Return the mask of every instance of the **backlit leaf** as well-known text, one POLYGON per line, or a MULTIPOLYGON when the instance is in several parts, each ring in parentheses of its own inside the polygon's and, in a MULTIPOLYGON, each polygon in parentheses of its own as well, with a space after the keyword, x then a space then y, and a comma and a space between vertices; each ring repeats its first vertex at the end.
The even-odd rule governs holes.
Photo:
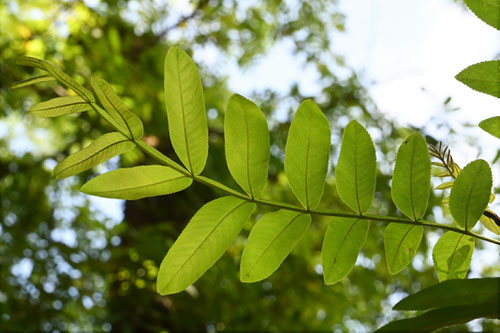
POLYGON ((66 96, 62 97, 59 97, 43 102, 36 104, 30 108, 29 112, 33 115, 39 117, 55 117, 63 115, 68 114, 87 111, 91 109, 91 106, 84 100, 79 96, 66 96))
POLYGON ((417 225, 401 224, 391 223, 386 227, 384 235, 384 240, 387 264, 389 272, 392 274, 396 274, 399 272, 409 264, 415 255, 422 238, 423 232, 423 227, 417 225))
POLYGON ((292 121, 288 134, 285 152, 285 171, 289 181, 290 187, 300 202, 304 207, 313 209, 317 207, 322 197, 325 179, 327 171, 331 134, 328 120, 316 104, 310 100, 306 100, 299 107, 292 121))
POLYGON ((500 235, 500 217, 492 211, 487 209, 486 209, 482 216, 480 218, 481 223, 489 230, 497 235, 500 235))
POLYGON ((255 225, 252 229, 242 255, 240 279, 244 282, 255 282, 264 279, 272 274, 281 264, 289 254, 308 228, 311 218, 308 214, 285 210, 279 210, 279 211, 266 214, 255 225))
POLYGON ((486 23, 495 28, 500 30, 500 0, 464 0, 466 4, 475 15, 486 23))
POLYGON ((341 149, 336 172, 337 190, 342 200, 355 211, 361 214, 367 212, 370 208, 374 198, 376 178, 376 159, 375 148, 369 134, 364 127, 357 122, 353 120, 346 126, 343 136, 341 149))
POLYGON ((81 189, 82 193, 103 197, 130 200, 134 200, 149 197, 170 194, 180 191, 188 187, 192 183, 192 179, 169 167, 157 165, 152 165, 148 166, 140 166, 128 168, 122 168, 105 173, 94 178, 87 182, 81 189))
POLYGON ((140 139, 143 134, 143 126, 139 117, 127 108, 123 102, 114 91, 109 83, 99 77, 93 76, 91 79, 91 84, 99 99, 104 108, 117 124, 133 139, 140 139))
POLYGON ((59 179, 71 176, 79 173, 108 160, 113 157, 121 154, 134 148, 135 144, 122 134, 117 132, 108 133, 98 138, 87 147, 67 157, 56 166, 52 173, 52 178, 59 179))
POLYGON ((474 248, 474 238, 466 235, 449 231, 443 234, 439 239, 433 249, 433 257, 434 265, 440 282, 451 279, 461 279, 465 277, 471 262, 471 259, 474 248))
POLYGON ((415 132, 407 138, 400 147, 398 151, 393 177, 391 192, 393 201, 399 209, 402 212, 412 220, 418 220, 424 215, 430 193, 430 185, 431 169, 430 156, 425 138, 419 132, 415 132))
POLYGON ((255 208, 255 204, 233 197, 222 197, 205 204, 194 216, 169 250, 161 264, 157 279, 157 292, 162 295, 172 294, 182 291, 205 273, 222 255, 241 230, 255 208))
POLYGON ((36 76, 28 78, 24 80, 14 83, 11 87, 11 89, 15 89, 31 85, 42 82, 52 81, 56 80, 51 76, 47 75, 39 75, 41 76, 36 76))
POLYGON ((477 160, 470 163, 463 169, 454 182, 450 195, 449 205, 452 216, 459 225, 469 230, 472 229, 481 216, 488 205, 492 186, 492 177, 491 170, 487 162, 483 160, 477 160))
POLYGON ((352 269, 356 262, 359 253, 366 239, 369 227, 369 221, 365 220, 337 217, 334 217, 330 223, 326 232, 322 248, 322 261, 324 278, 327 285, 333 284, 343 279, 352 269))
POLYGON ((165 88, 166 106, 170 137, 174 149, 179 158, 189 171, 196 175, 200 174, 203 170, 208 156, 208 133, 207 120, 201 80, 197 67, 189 56, 177 46, 172 46, 168 52, 165 61, 165 88))
POLYGON ((226 110, 224 127, 226 159, 230 173, 240 186, 252 197, 258 198, 261 194, 267 180, 270 154, 270 142, 269 133, 265 117, 261 110, 251 101, 239 95, 233 95, 230 99, 226 110))
POLYGON ((475 64, 468 67, 459 73, 456 77, 456 79, 473 89, 500 98, 500 60, 496 60, 492 61, 487 61, 475 64))
POLYGON ((447 181, 449 182, 445 182, 437 186, 436 189, 442 190, 452 188, 454 181, 447 181))
POLYGON ((498 138, 500 138, 500 116, 496 116, 496 117, 489 118, 484 120, 479 123, 479 127, 490 134, 498 138))

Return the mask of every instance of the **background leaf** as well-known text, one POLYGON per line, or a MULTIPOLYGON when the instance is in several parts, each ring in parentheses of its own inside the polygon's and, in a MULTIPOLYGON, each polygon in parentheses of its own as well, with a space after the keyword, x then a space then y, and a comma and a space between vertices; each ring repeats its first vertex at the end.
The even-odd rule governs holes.
POLYGON ((389 271, 392 274, 396 274, 399 272, 409 264, 415 255, 423 235, 423 226, 404 224, 391 223, 385 228, 384 239, 386 258, 389 271))
POLYGON ((82 186, 81 191, 87 194, 103 197, 130 200, 134 200, 149 197, 174 193, 182 190, 191 185, 192 179, 169 167, 157 165, 151 165, 149 166, 140 166, 128 168, 122 168, 105 173, 92 179, 82 186))
POLYGON ((201 80, 197 67, 189 56, 177 46, 173 46, 169 50, 165 59, 165 90, 166 106, 170 137, 173 147, 180 159, 189 171, 196 175, 200 174, 203 170, 205 166, 208 154, 208 133, 207 120, 201 80))
POLYGON ((357 122, 353 120, 347 126, 344 131, 341 148, 336 173, 337 190, 342 200, 355 211, 361 214, 367 212, 370 208, 372 204, 375 191, 376 173, 376 159, 375 148, 370 136, 364 127, 357 122))
POLYGON ((486 317, 493 318, 499 318, 498 303, 492 303, 470 306, 466 305, 445 307, 432 310, 414 318, 398 320, 390 323, 382 327, 374 332, 430 332, 440 328, 469 322, 474 319, 486 317))
POLYGON ((266 118, 258 106, 249 100, 239 95, 233 95, 230 99, 226 110, 224 126, 225 146, 225 150, 227 163, 230 173, 236 181, 252 198, 260 196, 267 180, 270 154, 270 138, 266 118))
POLYGON ((87 111, 91 109, 91 106, 84 100, 79 96, 66 96, 62 97, 59 97, 43 102, 36 104, 29 109, 30 113, 35 116, 40 117, 55 117, 63 115, 68 114, 87 111))
POLYGON ((471 11, 479 18, 486 23, 495 28, 500 30, 500 0, 464 0, 464 1, 471 11))
POLYGON ((161 264, 157 279, 157 290, 159 294, 164 295, 180 292, 194 282, 208 270, 222 255, 241 230, 243 226, 248 220, 256 205, 252 203, 233 197, 222 197, 205 204, 194 216, 169 250, 161 264))
POLYGON ((93 76, 91 79, 91 84, 105 110, 106 110, 113 119, 122 129, 126 130, 127 135, 134 139, 140 139, 143 135, 143 126, 139 117, 127 108, 123 102, 114 91, 109 83, 99 77, 93 76))
POLYGON ((492 179, 491 170, 487 162, 483 160, 477 160, 468 164, 460 173, 454 182, 450 195, 449 204, 451 213, 456 222, 462 227, 464 227, 468 230, 472 229, 479 219, 487 207, 489 202, 492 185, 492 179))
POLYGON ((479 127, 490 134, 498 138, 500 138, 500 116, 495 116, 497 117, 492 117, 484 120, 479 123, 479 127))
POLYGON ((243 251, 241 262, 241 271, 240 278, 242 282, 254 282, 262 280, 271 275, 282 263, 292 250, 295 245, 301 238, 306 231, 310 223, 311 219, 310 215, 298 212, 283 210, 269 213, 257 221, 250 234, 246 245, 243 251))
POLYGON ((311 100, 307 100, 301 103, 294 117, 290 127, 287 139, 285 151, 285 171, 289 181, 290 187, 300 202, 304 207, 313 209, 317 207, 322 197, 325 179, 327 171, 330 145, 331 135, 329 124, 327 119, 317 105, 311 100))
POLYGON ((495 60, 491 61, 487 61, 475 64, 468 67, 461 71, 456 77, 456 79, 473 89, 500 98, 500 60, 495 60))
POLYGON ((98 138, 87 147, 75 153, 70 155, 58 164, 54 169, 51 176, 56 179, 59 179, 71 176, 79 173, 108 160, 113 157, 128 151, 134 148, 135 144, 122 134, 117 132, 105 134, 98 138))
POLYGON ((461 279, 465 277, 471 262, 472 255, 474 248, 474 238, 461 234, 449 231, 443 234, 439 239, 433 249, 433 261, 440 282, 451 279, 461 279))
POLYGON ((327 285, 333 284, 341 280, 347 276, 355 264, 359 253, 367 237, 369 226, 369 221, 365 220, 337 217, 334 217, 330 223, 326 232, 322 248, 322 261, 324 278, 327 285))
POLYGON ((433 308, 457 305, 477 305, 487 303, 498 302, 500 299, 500 278, 477 278, 475 279, 455 279, 445 281, 424 289, 403 299, 394 306, 392 310, 424 310, 433 308))
POLYGON ((500 217, 492 211, 488 209, 487 208, 483 214, 480 218, 481 223, 489 230, 497 235, 500 235, 500 217), (486 214, 490 216, 485 216, 484 214, 486 214))
POLYGON ((419 132, 415 132, 406 139, 400 147, 398 151, 393 176, 391 192, 392 198, 398 209, 411 219, 415 221, 423 217, 426 209, 430 193, 430 185, 431 169, 430 156, 425 138, 419 132))

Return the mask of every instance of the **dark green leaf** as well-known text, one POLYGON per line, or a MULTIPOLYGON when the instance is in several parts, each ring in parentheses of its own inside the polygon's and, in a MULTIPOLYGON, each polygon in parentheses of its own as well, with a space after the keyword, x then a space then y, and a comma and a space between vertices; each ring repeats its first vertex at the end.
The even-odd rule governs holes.
POLYGON ((500 0, 463 0, 466 4, 475 15, 486 23, 495 28, 500 30, 500 0))

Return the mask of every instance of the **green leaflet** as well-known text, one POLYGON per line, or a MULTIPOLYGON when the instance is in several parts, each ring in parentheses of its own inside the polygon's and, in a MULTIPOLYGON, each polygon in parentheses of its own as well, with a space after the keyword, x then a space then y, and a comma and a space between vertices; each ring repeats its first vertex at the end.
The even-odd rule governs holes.
POLYGON ((42 82, 51 81, 55 80, 52 76, 46 75, 42 75, 38 76, 36 76, 14 83, 11 87, 11 89, 15 89, 31 85, 42 82))
POLYGON ((382 327, 374 332, 396 332, 400 333, 407 332, 411 333, 424 332, 430 332, 440 328, 465 323, 474 319, 487 317, 492 318, 500 318, 498 310, 498 302, 493 302, 472 306, 468 305, 452 306, 431 310, 419 316, 413 318, 398 320, 392 322, 382 327))
POLYGON ((500 306, 498 302, 500 299, 500 278, 477 278, 475 279, 455 279, 442 282, 422 290, 403 299, 393 307, 393 310, 424 310, 439 307, 458 305, 477 305, 485 303, 489 303, 497 301, 497 307, 500 306))
POLYGON ((173 46, 169 50, 165 59, 165 88, 166 106, 170 137, 174 150, 182 162, 190 172, 196 175, 200 174, 203 170, 208 156, 208 133, 207 120, 201 80, 197 67, 189 56, 177 46, 173 46))
POLYGON ((492 177, 491 170, 487 162, 483 160, 477 160, 468 164, 460 173, 454 182, 450 195, 449 204, 451 213, 456 222, 467 230, 472 229, 481 216, 488 205, 492 184, 492 177))
POLYGON ((497 117, 492 117, 484 120, 479 123, 479 127, 490 134, 498 138, 500 138, 500 116, 495 116, 497 117))
POLYGON ((390 223, 385 229, 384 238, 386 257, 389 272, 392 274, 397 274, 411 262, 421 241, 423 234, 423 227, 415 225, 390 223))
POLYGON ((496 29, 500 30, 500 0, 464 0, 464 1, 471 11, 479 18, 483 21, 496 29))
POLYGON ((461 71, 456 77, 456 79, 473 89, 500 98, 500 60, 496 60, 492 61, 487 61, 475 64, 468 67, 461 71))
POLYGON ((252 203, 233 197, 222 197, 205 204, 194 216, 169 250, 161 264, 157 279, 157 292, 161 295, 178 293, 193 283, 207 271, 222 255, 241 230, 243 226, 248 220, 256 205, 252 203))
POLYGON ((436 189, 438 189, 442 190, 452 188, 454 181, 447 181, 449 182, 445 182, 437 186, 436 189))
POLYGON ((68 114, 87 111, 91 109, 91 106, 83 99, 79 96, 66 96, 54 98, 50 100, 36 104, 30 108, 29 112, 33 115, 39 117, 55 117, 68 114))
POLYGON ((21 65, 27 66, 34 67, 47 71, 50 75, 63 84, 69 88, 73 90, 87 102, 95 102, 95 99, 91 92, 89 91, 76 81, 50 62, 44 60, 26 56, 22 56, 16 59, 16 64, 21 65))
POLYGON ((430 193, 430 185, 431 169, 430 156, 426 142, 423 136, 419 133, 415 132, 407 138, 400 147, 398 151, 393 176, 391 192, 392 198, 398 209, 411 219, 415 221, 423 217, 426 209, 428 200, 430 193))
POLYGON ((331 134, 328 120, 316 104, 311 100, 307 100, 300 104, 291 124, 288 135, 285 152, 285 172, 288 178, 291 189, 304 207, 313 209, 317 207, 321 199, 323 192, 325 177, 327 172, 331 134))
POLYGON ((135 144, 122 134, 117 132, 114 132, 105 134, 98 138, 87 147, 67 157, 56 166, 52 173, 52 177, 56 179, 62 179, 77 174, 101 163, 108 160, 113 157, 128 151, 134 148, 135 144))
POLYGON ((355 264, 359 253, 367 237, 369 226, 369 221, 356 219, 338 217, 334 217, 330 223, 326 232, 322 248, 322 261, 324 278, 327 285, 333 284, 341 280, 347 276, 355 264))
POLYGON ((311 220, 310 215, 294 211, 280 210, 265 215, 256 223, 251 232, 243 252, 241 261, 240 278, 242 282, 256 282, 264 279, 271 275, 281 264, 289 254, 308 228, 311 220))
POLYGON ((191 185, 192 179, 169 167, 157 165, 151 165, 149 166, 140 166, 128 168, 122 168, 105 173, 92 179, 82 186, 81 192, 92 195, 103 197, 130 200, 134 200, 149 197, 170 194, 180 191, 191 185))
POLYGON ((261 194, 267 180, 270 154, 270 141, 266 118, 258 106, 251 101, 239 95, 233 95, 230 99, 226 110, 224 126, 225 146, 225 150, 227 163, 230 173, 240 186, 253 198, 258 198, 261 194))
POLYGON ((99 77, 93 76, 91 79, 91 84, 99 99, 104 108, 113 119, 125 132, 132 139, 140 139, 143 135, 143 126, 139 117, 127 108, 123 102, 114 91, 109 83, 99 77))
POLYGON ((368 211, 371 207, 375 192, 376 172, 376 159, 375 148, 370 136, 366 129, 356 121, 352 120, 347 126, 344 131, 341 148, 336 173, 337 190, 342 200, 355 211, 362 214, 368 211))
POLYGON ((471 259, 474 248, 474 238, 461 234, 453 232, 445 232, 440 238, 433 249, 433 257, 434 265, 440 282, 451 279, 461 279, 465 277, 471 262, 471 259))

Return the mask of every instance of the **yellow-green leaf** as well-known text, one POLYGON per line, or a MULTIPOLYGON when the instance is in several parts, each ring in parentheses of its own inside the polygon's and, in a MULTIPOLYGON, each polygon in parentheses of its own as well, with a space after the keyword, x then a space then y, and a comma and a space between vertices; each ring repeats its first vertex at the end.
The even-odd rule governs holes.
POLYGON ((443 234, 439 239, 433 249, 433 259, 435 268, 440 282, 451 279, 464 278, 466 275, 471 262, 471 259, 474 248, 474 238, 466 235, 449 231, 443 234))
POLYGON ((52 177, 56 179, 60 179, 77 174, 112 158, 134 148, 135 144, 122 134, 117 132, 108 133, 98 138, 87 147, 75 153, 70 155, 58 164, 52 172, 52 177))
POLYGON ((401 224, 391 223, 385 228, 384 239, 386 258, 389 272, 392 274, 397 274, 409 264, 415 255, 422 238, 423 232, 423 227, 417 225, 401 224))
POLYGON ((24 80, 14 83, 11 87, 11 89, 15 89, 31 85, 42 82, 52 81, 56 80, 51 76, 47 75, 39 75, 41 76, 36 76, 28 78, 24 80))
POLYGON ((194 216, 169 250, 161 264, 157 279, 157 292, 161 295, 173 294, 182 291, 204 274, 222 255, 241 230, 255 208, 255 204, 233 197, 222 197, 205 204, 194 216))
POLYGON ((289 254, 308 228, 311 218, 308 214, 293 211, 283 210, 266 214, 253 227, 243 252, 241 261, 240 278, 242 282, 254 282, 262 280, 271 275, 281 264, 289 254))
POLYGON ((134 200, 149 197, 170 194, 180 191, 191 185, 192 179, 173 169, 165 166, 152 165, 150 166, 140 166, 128 168, 122 168, 105 173, 94 178, 87 182, 81 189, 82 193, 103 197, 130 200, 134 200))
POLYGON ((29 112, 33 115, 39 117, 55 117, 68 114, 87 111, 91 109, 91 106, 83 99, 79 96, 65 96, 63 97, 59 97, 43 102, 36 104, 30 108, 29 112))
POLYGON ((177 46, 172 46, 168 52, 165 61, 165 76, 164 80, 165 88, 166 106, 170 138, 174 149, 182 162, 190 172, 196 175, 200 174, 203 170, 205 166, 208 154, 208 132, 207 121, 203 91, 201 80, 197 67, 189 56, 177 46))

